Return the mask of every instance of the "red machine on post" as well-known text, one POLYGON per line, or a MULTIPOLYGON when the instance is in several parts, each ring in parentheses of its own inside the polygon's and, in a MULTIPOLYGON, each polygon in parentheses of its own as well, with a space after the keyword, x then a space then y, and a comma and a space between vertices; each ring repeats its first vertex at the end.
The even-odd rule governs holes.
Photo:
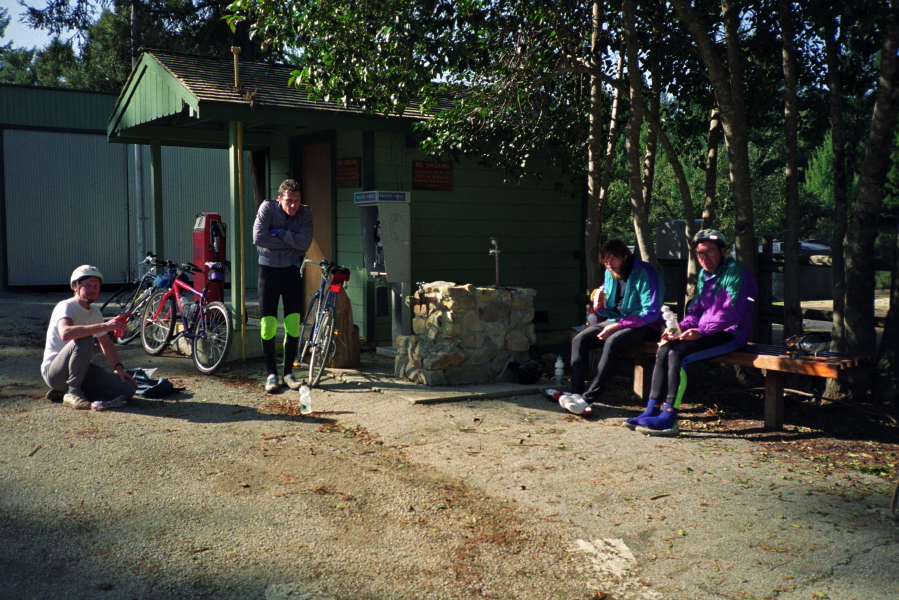
MULTIPOLYGON (((200 290, 204 287, 209 270, 207 263, 226 262, 225 239, 226 226, 222 221, 219 214, 203 212, 197 215, 193 231, 194 258, 192 262, 203 269, 202 273, 194 274, 194 287, 200 290)), ((207 296, 208 301, 225 301, 224 281, 216 281, 209 289, 207 296)))

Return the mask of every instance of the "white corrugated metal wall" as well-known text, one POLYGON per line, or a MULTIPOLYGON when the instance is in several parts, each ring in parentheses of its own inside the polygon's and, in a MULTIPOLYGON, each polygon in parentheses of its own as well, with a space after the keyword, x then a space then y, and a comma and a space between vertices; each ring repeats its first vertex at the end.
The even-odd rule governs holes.
POLYGON ((127 197, 128 193, 125 147, 111 144, 101 135, 15 130, 4 130, 3 135, 9 285, 65 284, 75 265, 86 263, 96 264, 102 268, 126 262, 130 240, 127 197))
MULTIPOLYGON (((5 129, 3 135, 9 286, 65 284, 74 266, 85 263, 98 264, 110 283, 126 281, 135 271, 134 264, 141 259, 137 232, 137 226, 146 226, 146 218, 138 218, 135 189, 133 153, 130 146, 109 143, 104 135, 5 129)), ((165 244, 164 257, 179 262, 193 260, 192 227, 199 212, 218 212, 227 224, 229 216, 229 171, 227 150, 162 147, 162 165, 165 244)), ((142 151, 145 215, 152 199, 149 181, 149 150, 142 151)))

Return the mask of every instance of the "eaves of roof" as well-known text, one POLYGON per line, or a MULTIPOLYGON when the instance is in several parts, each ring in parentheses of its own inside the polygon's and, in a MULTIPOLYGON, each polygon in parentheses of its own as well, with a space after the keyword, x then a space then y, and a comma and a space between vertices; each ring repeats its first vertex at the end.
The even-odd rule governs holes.
POLYGON ((313 99, 306 90, 290 85, 289 80, 294 67, 255 61, 238 61, 237 86, 235 86, 235 66, 232 58, 217 58, 183 54, 161 50, 145 50, 119 96, 107 128, 107 133, 111 141, 126 141, 128 129, 135 131, 142 126, 158 133, 160 127, 200 127, 199 123, 222 122, 237 120, 250 123, 302 124, 312 118, 319 122, 324 118, 346 118, 349 122, 374 119, 381 121, 398 120, 409 122, 425 118, 416 107, 410 107, 399 118, 367 114, 362 108, 313 99))

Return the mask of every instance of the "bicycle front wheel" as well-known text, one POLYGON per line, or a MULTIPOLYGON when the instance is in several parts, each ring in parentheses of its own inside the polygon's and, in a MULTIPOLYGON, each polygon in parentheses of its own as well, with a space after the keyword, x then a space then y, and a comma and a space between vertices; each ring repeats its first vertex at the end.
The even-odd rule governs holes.
POLYGON ((301 325, 299 333, 299 341, 298 345, 297 356, 294 362, 294 366, 301 366, 309 360, 311 347, 310 343, 315 321, 317 317, 321 302, 321 298, 316 294, 313 298, 311 310, 307 310, 304 320, 301 325))
POLYGON ((309 383, 310 387, 317 385, 321 378, 326 363, 333 354, 334 347, 333 332, 335 315, 332 307, 320 313, 320 321, 310 345, 311 349, 309 357, 309 383))
POLYGON ((228 358, 233 338, 233 326, 230 312, 224 304, 216 301, 208 304, 203 307, 202 319, 197 320, 194 333, 201 335, 192 339, 192 355, 194 363, 198 370, 206 375, 210 375, 216 372, 228 358))
POLYGON ((144 311, 144 317, 141 322, 141 333, 142 345, 147 353, 154 356, 161 354, 173 338, 175 325, 176 312, 174 295, 166 297, 166 290, 157 290, 150 298, 144 311))

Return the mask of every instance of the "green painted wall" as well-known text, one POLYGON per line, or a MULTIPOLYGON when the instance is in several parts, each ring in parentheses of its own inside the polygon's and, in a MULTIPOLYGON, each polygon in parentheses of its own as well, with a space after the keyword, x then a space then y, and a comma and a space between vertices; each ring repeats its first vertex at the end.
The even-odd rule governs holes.
MULTIPOLYGON (((574 256, 583 248, 581 197, 553 191, 553 181, 528 179, 518 184, 504 183, 502 173, 484 168, 471 161, 453 165, 453 192, 411 190, 412 162, 416 160, 434 160, 415 149, 406 147, 403 134, 374 133, 373 180, 368 189, 411 191, 411 231, 412 282, 443 280, 489 286, 495 284, 495 260, 489 253, 491 236, 498 240, 500 251, 500 285, 532 288, 536 290, 535 309, 547 317, 547 323, 537 323, 537 331, 561 331, 578 324, 582 320, 581 308, 575 304, 574 297, 582 292, 582 260, 574 256)), ((349 292, 356 321, 364 335, 386 343, 390 338, 390 318, 373 318, 374 284, 370 283, 363 290, 359 284, 364 278, 358 210, 353 201, 354 189, 337 189, 337 214, 338 262, 354 269, 354 280, 349 292)), ((363 134, 357 131, 344 131, 337 135, 337 158, 363 157, 363 134)))
POLYGON ((90 92, 5 84, 0 84, 0 127, 21 128, 29 128, 83 132, 105 132, 108 119, 115 105, 117 95, 109 93, 90 92))

